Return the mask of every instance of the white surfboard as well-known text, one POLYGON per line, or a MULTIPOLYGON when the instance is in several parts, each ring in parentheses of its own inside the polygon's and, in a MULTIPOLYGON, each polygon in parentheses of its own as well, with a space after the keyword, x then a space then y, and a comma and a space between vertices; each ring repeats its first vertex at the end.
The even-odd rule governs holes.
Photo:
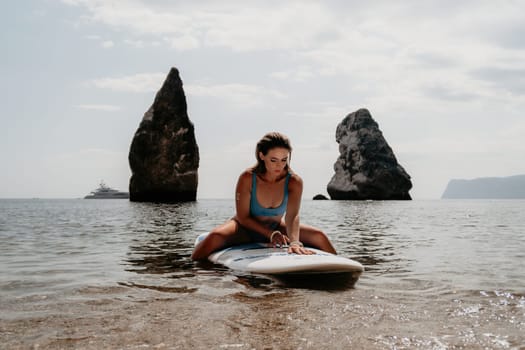
MULTIPOLYGON (((283 275, 284 274, 332 274, 351 273, 352 277, 357 279, 364 270, 364 267, 359 262, 340 256, 329 253, 313 248, 307 247, 317 254, 309 255, 288 254, 287 247, 281 248, 277 248, 265 243, 251 243, 229 247, 211 254, 208 258, 211 262, 223 265, 233 270, 253 273, 283 275)), ((207 232, 198 236, 195 242, 196 245, 207 237, 207 232)))

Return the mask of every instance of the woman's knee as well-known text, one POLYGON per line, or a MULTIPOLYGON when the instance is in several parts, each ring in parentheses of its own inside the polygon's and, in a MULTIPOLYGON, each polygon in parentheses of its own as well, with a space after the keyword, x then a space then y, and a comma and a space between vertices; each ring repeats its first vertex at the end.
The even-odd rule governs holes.
POLYGON ((311 232, 312 236, 315 240, 322 241, 328 241, 328 237, 327 236, 322 230, 317 228, 313 228, 311 232))
POLYGON ((207 240, 209 245, 214 247, 215 249, 219 248, 225 244, 228 239, 228 234, 227 236, 224 232, 218 231, 210 231, 206 239, 207 240))
POLYGON ((208 255, 224 246, 225 242, 225 237, 220 232, 216 231, 211 231, 202 242, 200 242, 198 246, 194 249, 192 256, 192 260, 199 260, 207 258, 208 255))
POLYGON ((336 253, 335 249, 329 239, 327 235, 321 230, 317 228, 313 228, 310 232, 311 241, 315 247, 316 246, 319 249, 332 253, 336 253))

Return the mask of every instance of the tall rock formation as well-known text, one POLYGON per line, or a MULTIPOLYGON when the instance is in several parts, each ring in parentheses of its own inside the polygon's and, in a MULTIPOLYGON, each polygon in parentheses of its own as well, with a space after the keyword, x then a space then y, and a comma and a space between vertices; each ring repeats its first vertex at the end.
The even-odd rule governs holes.
POLYGON ((327 190, 331 199, 342 200, 410 200, 409 191, 412 187, 410 177, 398 162, 391 148, 387 143, 377 125, 367 109, 361 109, 346 116, 336 129, 336 140, 339 144, 340 155, 334 166, 335 174, 327 186, 327 190))
POLYGON ((129 187, 130 201, 165 202, 179 202, 196 200, 198 180, 199 152, 194 133, 194 127, 187 114, 187 105, 182 83, 177 68, 172 68, 156 96, 153 104, 145 114, 132 141, 128 158, 132 174, 129 187))

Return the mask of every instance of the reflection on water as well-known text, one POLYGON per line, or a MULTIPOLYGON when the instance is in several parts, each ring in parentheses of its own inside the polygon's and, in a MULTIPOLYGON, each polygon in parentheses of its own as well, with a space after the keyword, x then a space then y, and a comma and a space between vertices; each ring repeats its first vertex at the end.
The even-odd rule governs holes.
POLYGON ((274 277, 284 286, 290 288, 301 288, 314 290, 337 291, 335 290, 342 291, 353 288, 358 279, 361 274, 359 273, 338 273, 336 274, 316 274, 308 275, 294 274, 278 275, 274 277))
MULTIPOLYGON (((315 277, 246 275, 206 262, 193 262, 190 258, 196 236, 223 222, 234 214, 233 200, 202 200, 194 203, 166 204, 131 203, 127 201, 84 201, 80 200, 16 201, 0 200, 0 298, 3 308, 0 320, 1 337, 9 337, 14 345, 18 339, 37 339, 54 320, 59 327, 69 322, 83 330, 82 321, 60 319, 58 315, 81 312, 84 320, 92 320, 95 335, 103 331, 99 317, 103 311, 95 307, 123 302, 129 311, 111 308, 111 315, 116 321, 126 319, 138 305, 168 299, 177 315, 165 315, 163 322, 173 322, 172 329, 186 328, 195 338, 185 338, 189 347, 230 345, 239 348, 262 348, 268 344, 285 348, 316 347, 331 344, 338 348, 520 348, 525 342, 525 284, 521 267, 525 256, 525 201, 435 201, 389 202, 305 201, 301 209, 303 222, 323 228, 340 254, 365 264, 365 271, 358 281, 341 275, 329 281, 315 277), (191 343, 202 338, 202 325, 208 325, 210 317, 217 321, 205 335, 222 339, 220 343, 191 343), (182 309, 184 321, 177 321, 182 309)), ((138 326, 124 324, 114 331, 118 334, 138 326)), ((144 326, 148 314, 140 308, 138 317, 144 326)), ((171 309, 161 304, 159 310, 171 309)), ((69 343, 58 347, 75 347, 69 343)))
MULTIPOLYGON (((369 276, 398 276, 407 279, 418 280, 420 274, 438 272, 431 280, 455 281, 458 272, 465 271, 465 266, 470 264, 472 254, 480 254, 496 260, 501 251, 489 251, 500 245, 499 249, 508 249, 502 240, 491 238, 490 246, 483 243, 493 233, 479 228, 488 225, 482 221, 487 209, 476 210, 461 207, 450 210, 440 202, 428 202, 428 208, 409 202, 395 202, 307 201, 303 204, 302 213, 303 221, 322 228, 329 236, 340 254, 361 262, 366 267, 365 280, 369 276), (461 254, 451 255, 456 249, 461 254), (475 231, 470 237, 469 230, 475 231), (486 251, 479 251, 482 246, 486 251)), ((224 273, 223 267, 192 262, 190 257, 195 237, 226 220, 234 210, 230 201, 201 201, 194 203, 172 204, 130 204, 133 214, 127 225, 128 250, 123 262, 126 271, 148 275, 162 275, 169 278, 190 278, 206 271, 224 273)), ((490 222, 491 228, 500 227, 504 232, 509 231, 518 246, 524 242, 512 232, 513 223, 496 222, 492 218, 490 222)), ((502 216, 507 220, 515 220, 502 211, 502 216)), ((494 270, 485 262, 487 273, 494 270)), ((469 282, 476 282, 477 277, 471 276, 469 282)), ((508 261, 503 260, 502 264, 510 268, 508 261)), ((521 252, 515 252, 516 258, 523 256, 521 252)), ((505 272, 511 277, 515 269, 505 272)), ((475 266, 473 272, 480 271, 479 266, 475 266)))
POLYGON ((342 254, 349 255, 363 264, 369 272, 405 272, 409 262, 400 252, 406 243, 396 229, 396 225, 399 219, 396 215, 378 215, 389 203, 374 201, 339 201, 334 203, 339 221, 334 228, 328 228, 328 234, 334 232, 334 239, 338 246, 343 246, 342 254))
POLYGON ((171 293, 192 293, 197 291, 198 289, 197 288, 177 287, 158 286, 144 285, 136 283, 119 282, 118 284, 122 286, 133 288, 148 289, 162 292, 171 293))
POLYGON ((306 289, 313 290, 336 291, 343 291, 353 288, 359 277, 359 274, 351 273, 323 274, 292 274, 270 275, 263 275, 235 272, 231 272, 238 278, 234 280, 244 286, 269 291, 279 288, 306 289))
MULTIPOLYGON (((208 262, 192 262, 190 257, 193 247, 193 241, 196 237, 195 222, 207 212, 209 207, 200 203, 164 204, 142 204, 134 205, 134 209, 137 213, 129 235, 131 239, 128 252, 125 259, 126 271, 142 274, 157 274, 172 278, 188 279, 205 270, 216 272, 220 274, 224 273, 225 268, 208 262)), ((359 277, 359 274, 313 275, 286 275, 274 276, 244 275, 233 272, 237 277, 236 281, 241 284, 255 288, 267 288, 268 286, 294 288, 303 288, 325 290, 343 290, 352 288, 359 277)), ((352 246, 364 246, 364 250, 353 249, 352 253, 361 261, 369 265, 377 263, 363 241, 380 241, 379 232, 375 231, 370 234, 358 234, 360 239, 353 241, 352 246)), ((152 288, 163 289, 167 287, 152 286, 152 288)), ((210 229, 218 223, 214 223, 207 228, 210 229)), ((145 288, 141 283, 140 288, 145 288)))
POLYGON ((190 251, 186 242, 178 235, 176 225, 171 233, 161 231, 147 230, 141 232, 137 231, 132 232, 133 238, 130 243, 129 251, 125 260, 129 265, 126 270, 131 272, 153 274, 161 274, 170 273, 181 270, 183 271, 193 269, 193 264, 190 258, 190 251))

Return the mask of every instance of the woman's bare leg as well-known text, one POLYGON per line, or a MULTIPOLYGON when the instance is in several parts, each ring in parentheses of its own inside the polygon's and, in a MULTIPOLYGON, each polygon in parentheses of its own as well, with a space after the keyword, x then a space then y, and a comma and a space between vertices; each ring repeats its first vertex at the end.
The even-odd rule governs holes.
POLYGON ((216 227, 208 234, 206 238, 197 245, 194 250, 191 257, 194 260, 202 260, 207 258, 212 253, 225 247, 248 242, 247 241, 247 237, 240 232, 238 223, 232 219, 221 225, 216 227))
POLYGON ((315 247, 319 249, 333 254, 337 254, 335 249, 329 239, 324 232, 319 229, 315 227, 310 226, 301 224, 300 229, 300 239, 305 246, 315 247))
MULTIPOLYGON (((319 249, 333 254, 337 254, 335 249, 330 241, 324 232, 319 229, 315 227, 303 224, 300 224, 300 240, 304 245, 319 249)), ((286 232, 286 228, 283 221, 280 228, 282 232, 286 232)))

